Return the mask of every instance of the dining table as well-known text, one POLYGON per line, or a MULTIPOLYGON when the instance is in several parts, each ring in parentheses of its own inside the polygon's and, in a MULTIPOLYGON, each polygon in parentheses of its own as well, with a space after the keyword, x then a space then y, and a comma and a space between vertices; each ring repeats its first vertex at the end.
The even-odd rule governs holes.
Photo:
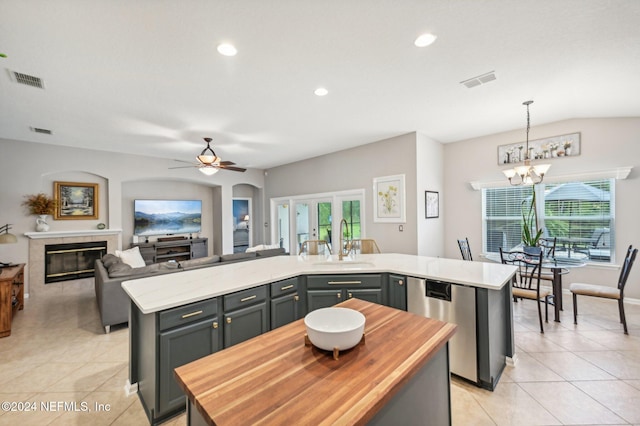
MULTIPOLYGON (((560 311, 563 310, 562 295, 562 276, 568 274, 572 268, 584 267, 587 263, 582 259, 577 258, 561 257, 553 256, 555 257, 543 257, 542 264, 542 268, 550 270, 553 274, 552 285, 552 291, 554 298, 553 304, 554 308, 554 322, 561 322, 560 317, 560 311)), ((496 262, 501 262, 500 253, 487 253, 483 256, 488 260, 496 262)))

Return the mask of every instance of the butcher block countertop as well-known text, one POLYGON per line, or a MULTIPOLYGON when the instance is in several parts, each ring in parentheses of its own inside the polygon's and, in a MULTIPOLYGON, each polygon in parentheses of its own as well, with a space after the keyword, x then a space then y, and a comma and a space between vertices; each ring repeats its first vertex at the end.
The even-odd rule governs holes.
POLYGON ((178 368, 174 372, 178 382, 198 411, 207 422, 217 425, 258 424, 311 424, 315 425, 342 424, 366 424, 447 342, 455 334, 456 325, 419 316, 403 311, 357 299, 350 299, 336 306, 354 309, 366 315, 365 341, 350 350, 341 352, 338 360, 334 360, 331 352, 304 345, 305 325, 302 319, 178 368))

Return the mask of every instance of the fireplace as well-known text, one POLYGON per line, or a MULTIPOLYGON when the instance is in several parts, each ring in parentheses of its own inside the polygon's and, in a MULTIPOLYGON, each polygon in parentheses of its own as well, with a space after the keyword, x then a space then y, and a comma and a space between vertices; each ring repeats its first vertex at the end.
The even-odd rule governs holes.
POLYGON ((99 259, 107 253, 107 241, 92 241, 90 242, 80 242, 57 244, 48 244, 44 246, 45 252, 45 284, 90 277, 94 277, 94 266, 95 260, 99 259))

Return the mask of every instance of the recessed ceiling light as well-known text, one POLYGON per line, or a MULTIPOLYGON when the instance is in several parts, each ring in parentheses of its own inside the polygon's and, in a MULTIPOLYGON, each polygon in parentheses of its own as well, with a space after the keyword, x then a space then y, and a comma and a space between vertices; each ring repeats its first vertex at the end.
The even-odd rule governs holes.
POLYGON ((324 96, 328 94, 328 90, 327 89, 323 87, 318 87, 314 92, 315 95, 320 96, 324 96))
POLYGON ((434 35, 429 33, 428 33, 420 35, 415 41, 414 44, 418 47, 425 47, 430 45, 436 40, 437 36, 434 35))
POLYGON ((227 43, 223 43, 223 44, 218 45, 217 49, 219 53, 225 56, 235 56, 237 53, 237 49, 232 45, 227 43))

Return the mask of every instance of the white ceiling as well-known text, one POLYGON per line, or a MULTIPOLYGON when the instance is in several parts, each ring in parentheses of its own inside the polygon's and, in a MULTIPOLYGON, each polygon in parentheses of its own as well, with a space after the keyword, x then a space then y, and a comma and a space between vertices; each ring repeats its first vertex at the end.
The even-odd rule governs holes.
POLYGON ((558 0, 250 0, 0 0, 0 52, 8 56, 0 59, 0 68, 43 78, 44 90, 14 83, 9 72, 0 73, 0 138, 190 160, 204 148, 203 137, 213 137, 215 153, 244 167, 267 168, 415 131, 445 143, 526 127, 525 99, 535 99, 531 109, 531 126, 570 118, 640 116, 640 1, 558 0), (498 80, 468 90, 460 81, 494 70, 498 80), (431 47, 416 48, 413 40, 426 31, 439 36, 431 47), (232 42, 240 52, 233 58, 218 54, 215 47, 222 42, 232 42), (326 97, 317 97, 312 92, 321 85, 330 90, 326 97), (29 127, 52 129, 53 135, 34 134, 29 127))

